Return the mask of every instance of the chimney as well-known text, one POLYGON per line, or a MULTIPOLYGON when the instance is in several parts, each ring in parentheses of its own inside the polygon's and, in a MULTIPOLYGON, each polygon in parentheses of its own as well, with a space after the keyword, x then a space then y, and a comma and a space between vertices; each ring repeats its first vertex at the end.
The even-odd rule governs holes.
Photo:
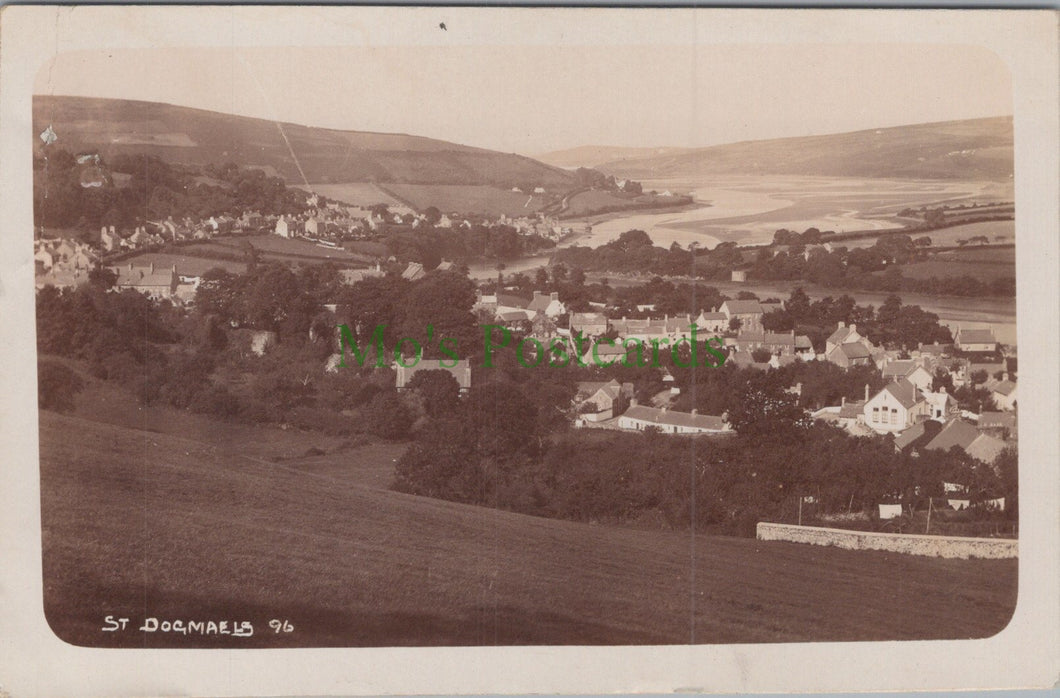
POLYGON ((551 292, 550 295, 550 300, 553 301, 558 301, 558 292, 551 292))
POLYGON ((839 320, 837 329, 842 329, 846 327, 845 322, 839 320))
POLYGON ((634 407, 637 406, 638 402, 636 398, 631 396, 630 401, 630 407, 634 407))
POLYGON ((852 332, 856 332, 856 324, 852 323, 851 322, 850 328, 852 332))
POLYGON ((149 265, 149 272, 153 274, 154 272, 154 265, 152 261, 149 265))
POLYGON ((867 402, 869 399, 869 386, 866 382, 865 387, 865 401, 867 402))
POLYGON ((698 415, 698 410, 695 408, 694 407, 691 411, 691 415, 695 416, 698 415))
POLYGON ((842 397, 841 398, 841 407, 844 407, 846 402, 846 397, 844 396, 842 397))
POLYGON ((664 405, 664 407, 660 408, 660 413, 661 415, 665 415, 667 413, 667 409, 664 405))
POLYGON ((542 293, 538 290, 534 290, 533 293, 533 298, 535 301, 542 297, 542 293))

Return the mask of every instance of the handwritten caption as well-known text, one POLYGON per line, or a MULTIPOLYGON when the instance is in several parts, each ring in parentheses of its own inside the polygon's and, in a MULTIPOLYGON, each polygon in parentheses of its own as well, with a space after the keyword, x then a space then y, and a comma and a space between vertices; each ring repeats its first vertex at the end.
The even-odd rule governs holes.
MULTIPOLYGON (((121 632, 133 630, 143 633, 158 633, 188 635, 226 635, 245 638, 254 636, 255 629, 252 621, 169 619, 162 619, 155 617, 146 617, 140 625, 132 623, 130 618, 107 615, 103 621, 101 632, 121 632)), ((294 625, 287 619, 270 619, 267 624, 269 629, 275 634, 294 632, 294 625)))

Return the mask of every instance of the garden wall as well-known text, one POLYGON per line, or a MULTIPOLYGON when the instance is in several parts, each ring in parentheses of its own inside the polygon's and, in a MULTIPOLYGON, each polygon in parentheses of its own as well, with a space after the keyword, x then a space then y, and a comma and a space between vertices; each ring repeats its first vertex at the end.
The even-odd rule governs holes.
POLYGON ((854 550, 877 550, 946 558, 1018 558, 1018 539, 977 538, 872 532, 760 522, 757 526, 757 539, 762 540, 771 540, 831 546, 854 550))

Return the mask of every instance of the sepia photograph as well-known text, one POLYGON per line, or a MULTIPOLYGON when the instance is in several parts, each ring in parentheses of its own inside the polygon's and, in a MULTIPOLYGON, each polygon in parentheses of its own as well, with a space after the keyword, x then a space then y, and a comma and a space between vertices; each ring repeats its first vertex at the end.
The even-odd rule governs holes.
MULTIPOLYGON (((52 634, 71 647, 144 649, 634 647, 986 640, 1005 631, 1020 601, 1027 479, 1020 421, 1057 418, 1037 399, 1043 377, 1018 359, 1044 351, 1056 365, 1056 338, 1027 346, 1016 298, 1027 240, 1013 125, 1019 107, 1012 64, 976 42, 700 39, 650 30, 640 40, 466 41, 468 12, 418 10, 399 15, 423 40, 325 42, 145 42, 46 52, 32 69, 24 123, 2 135, 32 157, 32 236, 17 230, 33 269, 32 309, 36 410, 32 478, 38 483, 41 611, 52 634)), ((571 27, 592 26, 592 14, 571 12, 571 27)), ((226 14, 204 28, 227 37, 226 14)), ((545 13, 561 29, 567 14, 545 13)))

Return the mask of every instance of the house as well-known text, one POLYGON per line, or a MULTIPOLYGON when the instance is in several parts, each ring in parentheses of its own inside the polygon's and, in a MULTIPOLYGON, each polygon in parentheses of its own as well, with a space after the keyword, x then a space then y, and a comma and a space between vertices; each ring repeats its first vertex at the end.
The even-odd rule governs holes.
POLYGON ((980 432, 989 434, 1002 440, 1014 439, 1018 436, 1017 417, 1016 412, 996 412, 988 411, 980 414, 976 427, 980 432))
POLYGON ((955 341, 956 348, 965 352, 996 352, 998 344, 991 330, 987 329, 961 329, 958 325, 955 341))
MULTIPOLYGON (((715 333, 723 332, 728 329, 728 318, 724 313, 715 311, 707 312, 702 310, 695 322, 699 331, 715 333)), ((639 311, 641 306, 637 306, 639 311)))
POLYGON ((947 451, 955 446, 960 448, 973 457, 985 463, 991 463, 1005 449, 1005 442, 993 436, 981 432, 974 426, 958 417, 947 422, 940 431, 924 448, 926 449, 947 451))
POLYGON ((848 326, 843 322, 839 322, 835 331, 826 339, 825 348, 825 355, 829 353, 835 348, 843 344, 854 343, 859 343, 863 345, 868 349, 874 347, 867 338, 858 333, 856 324, 852 324, 848 326))
POLYGON ((456 268, 453 262, 442 260, 438 265, 435 270, 438 271, 452 271, 456 269, 456 268))
POLYGON ((585 313, 572 313, 569 322, 569 328, 572 336, 580 335, 587 337, 596 337, 605 334, 608 329, 608 318, 602 313, 589 312, 585 313))
POLYGON ((305 221, 304 228, 306 235, 318 236, 326 232, 326 227, 324 221, 314 216, 311 216, 305 221))
POLYGON ((396 374, 396 386, 398 390, 406 389, 415 374, 420 371, 441 370, 449 372, 456 380, 462 393, 467 392, 471 387, 471 368, 469 360, 465 359, 456 360, 454 365, 449 365, 455 362, 451 359, 438 360, 434 359, 421 359, 411 366, 404 366, 398 361, 394 367, 396 374))
POLYGON ((869 428, 878 433, 894 433, 903 431, 917 422, 927 418, 929 413, 929 406, 915 386, 903 377, 888 384, 866 402, 863 409, 864 421, 869 428))
POLYGON ((119 290, 130 289, 135 290, 153 299, 167 299, 173 296, 179 281, 175 265, 168 269, 156 269, 153 263, 146 267, 134 267, 131 263, 125 266, 109 267, 117 276, 115 287, 119 290))
POLYGON ((287 219, 285 215, 281 215, 277 220, 275 225, 274 232, 277 235, 284 238, 290 238, 294 236, 293 225, 287 219))
POLYGON ((426 275, 422 264, 415 262, 410 262, 402 273, 401 278, 410 281, 415 281, 421 279, 426 275))
POLYGON ((899 378, 905 378, 915 385, 922 391, 929 391, 933 382, 933 376, 918 362, 914 360, 900 360, 887 358, 884 363, 881 373, 885 379, 892 380, 899 378))
POLYGON ((730 323, 735 319, 739 320, 741 329, 756 331, 762 331, 761 320, 764 310, 759 301, 755 300, 727 300, 719 307, 719 311, 724 314, 730 323))
POLYGON ((836 346, 825 354, 824 359, 843 368, 849 368, 855 366, 871 365, 874 363, 873 356, 869 349, 862 342, 849 342, 836 346))
POLYGON ((624 404, 633 398, 634 390, 632 383, 621 383, 613 379, 609 382, 579 382, 575 400, 579 408, 579 418, 587 422, 596 422, 611 419, 619 413, 624 404), (587 410, 586 405, 590 406, 587 410))
POLYGON ((1006 411, 1010 411, 1015 409, 1017 400, 1017 384, 1013 381, 1005 378, 991 386, 991 396, 1000 409, 1006 411))
POLYGON ((535 316, 542 314, 553 319, 566 313, 566 306, 558 299, 558 292, 552 292, 547 295, 535 289, 533 298, 525 309, 535 316))
POLYGON ((121 236, 116 233, 114 226, 110 226, 101 228, 101 245, 104 251, 110 252, 119 249, 123 240, 121 236))
POLYGON ((928 390, 920 389, 922 395, 928 406, 928 418, 935 421, 944 422, 954 413, 959 409, 956 401, 947 393, 946 389, 943 385, 938 392, 932 392, 928 390))
POLYGON ((666 408, 655 408, 637 405, 634 398, 629 408, 618 419, 620 429, 643 431, 651 426, 666 434, 729 434, 733 431, 725 416, 699 415, 695 409, 691 413, 671 411, 666 408))
POLYGON ((731 282, 742 283, 746 282, 747 278, 747 271, 743 270, 733 269, 731 272, 731 282))

